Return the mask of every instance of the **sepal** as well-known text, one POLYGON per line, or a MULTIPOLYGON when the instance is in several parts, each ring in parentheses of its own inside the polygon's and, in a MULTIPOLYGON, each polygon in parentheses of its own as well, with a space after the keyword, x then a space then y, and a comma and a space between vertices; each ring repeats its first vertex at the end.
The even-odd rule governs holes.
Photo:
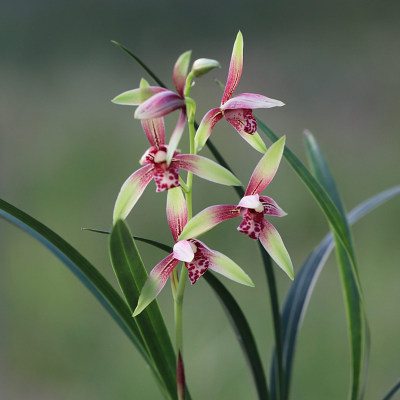
POLYGON ((135 317, 143 311, 157 296, 165 285, 168 278, 173 270, 179 262, 179 260, 175 259, 172 253, 165 258, 158 264, 153 269, 150 273, 142 289, 139 297, 137 306, 133 313, 133 317, 135 317))
POLYGON ((233 48, 230 64, 226 86, 224 92, 221 103, 222 106, 228 99, 230 99, 238 84, 240 80, 242 72, 243 66, 243 36, 239 30, 233 48))
POLYGON ((211 229, 223 221, 240 216, 240 210, 237 206, 233 205, 214 205, 216 206, 211 206, 205 209, 189 220, 189 221, 185 226, 180 236, 179 235, 179 240, 192 238, 193 237, 197 237, 203 234, 211 229))
POLYGON ((218 273, 236 282, 244 285, 253 287, 255 286, 253 282, 249 276, 243 271, 244 270, 232 260, 223 254, 217 251, 213 250, 210 256, 210 260, 211 262, 209 268, 218 273))
POLYGON ((236 186, 240 186, 241 182, 227 169, 221 166, 215 162, 207 158, 198 155, 184 154, 175 155, 175 159, 179 162, 179 167, 183 169, 187 170, 204 179, 217 183, 225 185, 236 186))
POLYGON ((182 98, 184 96, 184 92, 187 74, 191 56, 191 51, 186 51, 178 58, 175 64, 173 72, 173 76, 174 84, 176 89, 182 98))
POLYGON ((119 193, 114 207, 113 217, 113 221, 114 225, 119 219, 125 219, 132 209, 153 177, 153 165, 145 165, 145 166, 136 171, 126 180, 121 188, 119 193))
POLYGON ((186 201, 180 187, 176 187, 168 190, 166 211, 168 223, 173 236, 175 242, 177 241, 179 236, 182 232, 187 222, 187 217, 188 213, 186 201))
POLYGON ((179 108, 185 107, 185 103, 184 99, 177 94, 171 91, 167 90, 154 95, 140 105, 136 110, 134 116, 138 119, 151 119, 155 118, 162 117, 170 113, 179 108))
POLYGON ((150 86, 146 87, 142 87, 127 91, 120 94, 113 99, 112 100, 113 103, 123 105, 139 105, 149 99, 153 96, 159 93, 165 92, 168 90, 163 88, 154 86, 150 86))
POLYGON ((213 129, 215 125, 223 116, 220 108, 214 108, 207 112, 203 118, 197 130, 195 137, 195 149, 197 153, 203 148, 213 129))
POLYGON ((280 163, 284 149, 285 143, 285 135, 271 146, 261 159, 257 165, 251 177, 247 188, 245 194, 246 196, 250 195, 259 194, 265 189, 274 177, 280 163))
POLYGON ((281 101, 269 98, 265 96, 259 94, 249 93, 242 93, 230 99, 220 107, 224 110, 233 109, 256 109, 265 108, 280 107, 286 105, 281 101))
POLYGON ((259 239, 262 244, 266 250, 279 267, 284 270, 291 280, 295 279, 294 278, 294 272, 292 262, 288 253, 278 232, 274 226, 266 220, 264 220, 263 228, 260 234, 259 239))

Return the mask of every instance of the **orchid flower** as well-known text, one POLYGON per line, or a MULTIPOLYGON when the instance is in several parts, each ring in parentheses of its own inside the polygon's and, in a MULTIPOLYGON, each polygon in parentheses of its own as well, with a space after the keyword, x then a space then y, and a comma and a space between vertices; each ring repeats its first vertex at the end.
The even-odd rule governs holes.
POLYGON ((262 191, 266 188, 273 178, 277 170, 283 153, 285 142, 285 137, 283 137, 273 144, 259 162, 254 171, 251 177, 244 196, 237 205, 217 205, 209 207, 204 210, 191 219, 184 229, 179 238, 180 240, 184 240, 189 237, 196 237, 206 232, 218 224, 225 220, 237 217, 242 217, 242 221, 237 229, 248 236, 253 239, 259 239, 266 250, 274 260, 287 274, 292 280, 294 276, 292 263, 289 255, 276 228, 264 218, 265 215, 281 217, 287 215, 277 204, 272 198, 260 195, 262 191))
POLYGON ((229 171, 213 161, 199 155, 185 154, 180 154, 178 150, 174 152, 170 163, 167 162, 167 155, 170 145, 165 145, 165 128, 163 118, 156 118, 142 121, 142 126, 151 146, 143 155, 140 162, 144 166, 132 174, 125 182, 122 186, 115 204, 113 218, 114 223, 119 219, 125 219, 132 209, 152 179, 156 184, 156 191, 159 192, 180 186, 179 177, 179 169, 183 169, 191 172, 203 178, 220 184, 237 186, 242 183, 229 171))
POLYGON ((139 106, 135 112, 135 117, 142 120, 160 118, 180 108, 180 113, 177 124, 171 136, 170 145, 167 158, 169 164, 182 136, 186 120, 186 103, 184 93, 185 86, 188 68, 190 63, 191 51, 187 51, 180 56, 175 64, 173 72, 173 80, 177 93, 162 87, 154 86, 150 86, 146 81, 142 80, 139 88, 127 91, 115 97, 112 101, 117 104, 139 106))
POLYGON ((155 299, 165 285, 168 278, 181 260, 188 270, 189 279, 192 285, 209 269, 219 273, 232 280, 247 286, 254 286, 253 282, 247 274, 234 262, 223 254, 209 248, 202 242, 196 239, 190 238, 183 240, 177 240, 187 222, 188 215, 186 201, 180 188, 174 188, 168 191, 167 208, 167 218, 175 243, 172 253, 165 258, 152 269, 143 287, 135 310, 133 316, 137 315, 155 299))
POLYGON ((196 152, 200 151, 204 146, 214 127, 217 122, 224 117, 251 146, 261 153, 265 153, 266 146, 257 132, 257 122, 252 113, 252 109, 279 107, 284 105, 283 102, 266 97, 259 94, 245 93, 232 97, 241 77, 243 65, 243 37, 239 30, 233 49, 227 80, 220 107, 212 109, 206 113, 201 122, 196 134, 196 152))

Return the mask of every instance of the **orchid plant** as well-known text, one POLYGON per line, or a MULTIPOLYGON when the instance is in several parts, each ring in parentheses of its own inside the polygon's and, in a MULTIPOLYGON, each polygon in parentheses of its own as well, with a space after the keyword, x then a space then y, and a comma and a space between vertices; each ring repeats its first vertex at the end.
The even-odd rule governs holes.
MULTIPOLYGON (((137 106, 135 117, 141 120, 144 132, 151 145, 139 162, 144 166, 132 174, 122 186, 114 208, 114 224, 126 218, 150 181, 154 178, 157 192, 168 190, 167 219, 175 242, 172 252, 152 269, 142 289, 133 315, 137 316, 154 300, 166 283, 169 276, 173 274, 172 287, 175 300, 175 317, 177 353, 182 355, 182 301, 185 282, 187 277, 193 285, 209 268, 236 282, 249 286, 254 286, 252 280, 237 264, 221 253, 211 249, 194 237, 213 227, 209 217, 205 222, 201 212, 200 217, 203 221, 202 230, 190 233, 194 223, 198 227, 196 218, 192 219, 192 174, 223 185, 241 185, 240 181, 227 169, 204 157, 197 155, 204 145, 216 121, 224 116, 251 145, 264 154, 251 179, 245 195, 238 206, 224 207, 224 217, 217 211, 220 218, 226 219, 242 214, 243 221, 239 229, 250 237, 260 239, 264 246, 278 264, 293 280, 293 268, 287 251, 276 229, 263 218, 263 214, 283 216, 284 212, 269 197, 257 195, 269 184, 275 174, 282 156, 285 142, 284 136, 266 152, 266 146, 256 131, 257 124, 251 109, 279 106, 284 103, 260 95, 245 93, 231 98, 241 76, 243 63, 243 39, 240 31, 235 42, 225 90, 220 108, 209 111, 195 133, 195 115, 196 105, 193 99, 189 97, 194 78, 198 78, 219 65, 216 60, 204 59, 196 60, 188 74, 191 51, 185 52, 176 61, 173 71, 173 79, 177 93, 158 87, 151 87, 143 78, 139 88, 127 91, 115 97, 113 103, 137 106), (167 146, 165 142, 165 130, 163 118, 176 110, 180 110, 178 120, 167 146), (186 115, 188 120, 190 143, 190 154, 180 154, 177 148, 184 129, 186 115), (188 170, 186 184, 179 175, 179 169, 188 170), (179 262, 183 262, 179 280, 175 271, 179 262)), ((213 206, 213 210, 221 210, 221 206, 213 206)))
MULTIPOLYGON (((349 328, 351 363, 350 399, 358 400, 364 397, 365 374, 368 357, 368 326, 355 255, 350 233, 350 225, 374 208, 400 193, 400 187, 396 186, 366 201, 347 216, 332 175, 315 138, 307 131, 306 142, 312 174, 286 146, 286 136, 278 137, 260 120, 253 115, 253 110, 284 106, 283 102, 253 93, 244 93, 233 96, 241 78, 243 67, 243 38, 240 31, 234 43, 227 79, 220 106, 212 109, 203 116, 199 125, 195 122, 196 102, 190 95, 195 80, 221 66, 218 61, 205 58, 196 59, 190 68, 191 50, 181 54, 173 68, 173 80, 176 92, 170 90, 145 66, 159 86, 152 86, 143 78, 138 87, 121 93, 112 100, 117 105, 137 106, 134 115, 139 120, 150 146, 139 160, 141 167, 131 174, 122 185, 114 206, 112 232, 102 231, 110 234, 110 258, 122 292, 123 299, 96 269, 71 246, 47 227, 8 203, 0 199, 0 215, 23 228, 43 243, 63 261, 94 294, 127 335, 148 365, 164 397, 171 400, 192 399, 185 377, 185 367, 182 310, 186 283, 195 284, 202 277, 209 283, 224 306, 249 365, 258 399, 288 400, 296 340, 309 299, 320 272, 331 250, 335 245, 341 274, 349 328), (227 256, 208 246, 197 238, 222 222, 237 217, 241 218, 238 231, 259 242, 268 283, 273 322, 275 345, 268 382, 250 325, 236 300, 223 284, 225 277, 246 287, 250 295, 253 283, 249 266, 241 267, 227 256), (274 199, 262 194, 277 173, 279 165, 284 156, 320 205, 332 231, 310 255, 302 267, 293 268, 292 261, 280 235, 269 219, 286 215, 274 199), (145 207, 138 201, 146 188, 154 179, 156 192, 167 191, 166 219, 173 237, 166 244, 133 235, 125 221, 134 207, 145 207), (257 164, 245 190, 209 137, 223 117, 256 151, 257 164), (234 187, 240 199, 224 205, 208 205, 193 216, 193 174, 216 184, 234 187), (174 305, 175 333, 175 348, 173 347, 156 298, 170 279, 174 305), (147 272, 135 242, 142 241, 166 251, 168 255, 147 272), (294 281, 281 311, 272 260, 294 281), (176 111, 178 115, 175 126, 170 135, 165 129, 164 117, 176 111), (179 146, 187 125, 189 138, 188 153, 181 153, 179 146), (207 145, 218 163, 198 154, 207 145), (268 149, 256 128, 261 129, 272 143, 268 149), (224 276, 221 282, 210 270, 224 276), (186 170, 186 180, 179 174, 186 170)), ((390 400, 400 387, 398 382, 383 400, 390 400)), ((143 62, 127 49, 117 44, 143 66, 143 62)))

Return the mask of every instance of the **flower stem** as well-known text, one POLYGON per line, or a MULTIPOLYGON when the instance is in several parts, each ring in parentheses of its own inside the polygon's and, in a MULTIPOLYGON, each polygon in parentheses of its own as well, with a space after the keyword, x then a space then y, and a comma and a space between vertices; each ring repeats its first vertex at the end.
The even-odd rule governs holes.
POLYGON ((182 321, 183 301, 185 285, 187 277, 187 268, 183 265, 182 265, 180 277, 178 286, 177 290, 175 294, 174 310, 175 314, 175 326, 176 344, 177 352, 179 355, 179 351, 182 355, 183 347, 183 325, 182 321))
MULTIPOLYGON (((188 276, 188 271, 183 262, 182 265, 178 284, 174 294, 175 334, 177 358, 178 359, 177 370, 177 374, 184 376, 183 363, 182 356, 183 358, 183 302, 185 286, 188 276)), ((195 154, 194 138, 195 134, 194 120, 196 107, 194 100, 189 97, 192 79, 195 76, 191 73, 189 73, 186 82, 184 94, 187 106, 187 114, 189 131, 190 145, 190 154, 195 154)), ((188 212, 188 221, 192 218, 193 213, 192 208, 192 194, 193 174, 188 171, 186 183, 182 185, 185 195, 188 212)), ((179 389, 179 381, 178 384, 178 400, 185 400, 185 390, 179 389)))
POLYGON ((275 341, 275 348, 276 364, 277 366, 275 376, 275 392, 276 394, 275 399, 280 400, 285 400, 286 396, 285 391, 283 360, 283 348, 282 325, 278 296, 275 277, 270 256, 266 252, 262 245, 259 242, 259 245, 262 255, 269 291, 273 322, 275 341))

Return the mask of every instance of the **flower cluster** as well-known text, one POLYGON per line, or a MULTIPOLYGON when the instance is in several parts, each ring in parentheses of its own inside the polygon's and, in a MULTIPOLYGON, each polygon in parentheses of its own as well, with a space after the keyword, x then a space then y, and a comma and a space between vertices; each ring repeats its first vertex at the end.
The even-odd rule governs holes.
POLYGON ((129 176, 121 188, 115 204, 113 218, 114 222, 126 218, 150 182, 154 180, 157 192, 168 191, 167 202, 167 219, 174 241, 173 251, 153 268, 142 290, 134 315, 139 314, 159 293, 179 262, 183 262, 190 281, 193 285, 209 268, 241 284, 255 286, 248 275, 228 257, 208 247, 196 238, 226 219, 241 217, 242 221, 237 229, 253 239, 259 239, 266 250, 279 266, 293 279, 293 267, 287 251, 277 230, 264 216, 282 216, 287 215, 272 198, 261 195, 276 173, 284 150, 285 138, 278 140, 268 150, 257 132, 257 122, 252 113, 253 109, 283 106, 282 102, 258 94, 244 93, 232 97, 242 75, 243 61, 243 38, 239 31, 234 46, 226 84, 220 106, 207 111, 194 136, 194 117, 195 103, 189 96, 193 79, 201 76, 220 65, 217 61, 208 59, 197 59, 189 72, 191 52, 185 52, 178 59, 173 70, 174 92, 162 87, 152 86, 142 79, 139 88, 127 91, 113 99, 113 103, 137 106, 135 117, 141 120, 142 127, 150 145, 140 160, 142 167, 129 176), (210 206, 193 217, 188 211, 192 188, 191 173, 213 182, 225 185, 241 185, 240 181, 228 170, 211 160, 196 154, 203 148, 215 125, 223 116, 252 147, 263 154, 251 177, 244 196, 238 204, 210 206), (179 112, 176 125, 167 144, 163 117, 175 111, 179 112), (190 154, 181 154, 178 146, 186 125, 188 121, 191 144, 190 154), (188 182, 184 183, 179 174, 180 169, 188 171, 188 182))

